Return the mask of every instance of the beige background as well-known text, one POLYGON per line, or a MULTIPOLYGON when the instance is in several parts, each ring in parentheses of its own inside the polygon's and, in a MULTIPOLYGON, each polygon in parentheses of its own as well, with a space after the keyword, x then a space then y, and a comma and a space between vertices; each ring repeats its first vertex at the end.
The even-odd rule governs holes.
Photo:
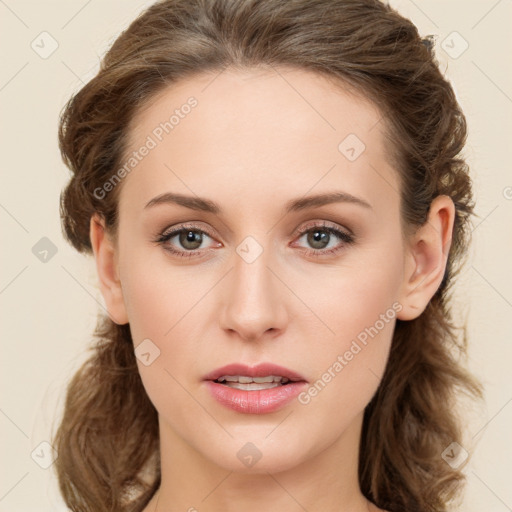
MULTIPOLYGON (((1 448, 0 511, 46 512, 63 510, 51 466, 44 470, 38 463, 51 462, 51 448, 41 443, 50 440, 49 433, 63 397, 63 387, 85 356, 84 347, 92 332, 101 299, 92 262, 77 254, 62 239, 58 209, 59 194, 69 175, 59 156, 56 137, 59 112, 70 95, 93 76, 98 67, 98 60, 112 41, 148 2, 84 0, 36 1, 0 0, 0 24, 2 63, 0 70, 1 146, 2 184, 0 195, 0 218, 3 244, 0 279, 1 335, 1 379, 0 416, 1 448), (31 250, 44 237, 48 237, 57 252, 42 263, 31 250), (50 51, 53 37, 59 47, 45 59, 31 48, 32 40, 39 52, 50 51)), ((503 512, 512 510, 512 435, 512 382, 510 377, 512 290, 512 178, 510 153, 512 128, 512 75, 509 60, 512 50, 512 2, 508 0, 395 0, 390 3, 417 25, 422 35, 436 34, 436 52, 443 71, 451 80, 470 124, 466 154, 472 169, 479 217, 475 221, 473 247, 457 293, 462 313, 467 314, 470 334, 470 366, 486 385, 486 405, 467 423, 467 449, 474 454, 468 470, 468 486, 463 510, 467 512, 503 512), (453 47, 449 56, 442 47, 444 39, 453 47), (453 53, 462 49, 465 40, 470 46, 459 56, 453 53)))

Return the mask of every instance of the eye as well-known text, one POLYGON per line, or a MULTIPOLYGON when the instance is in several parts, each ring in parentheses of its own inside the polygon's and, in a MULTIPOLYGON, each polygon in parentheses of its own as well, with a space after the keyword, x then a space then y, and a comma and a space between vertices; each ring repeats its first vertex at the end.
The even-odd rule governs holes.
MULTIPOLYGON (((319 257, 331 255, 337 253, 342 250, 348 245, 353 244, 355 240, 353 235, 337 227, 326 222, 311 223, 300 230, 296 234, 300 239, 305 238, 307 243, 312 249, 304 248, 304 253, 308 256, 315 256, 319 257)), ((194 257, 209 252, 213 249, 202 247, 207 238, 214 238, 208 232, 196 225, 190 224, 176 226, 166 230, 157 237, 155 242, 161 244, 165 250, 178 257, 194 257)), ((221 242, 216 244, 217 247, 222 246, 221 242)))
POLYGON ((306 249, 305 253, 309 256, 320 256, 331 255, 343 250, 346 245, 353 244, 355 240, 353 235, 325 222, 311 226, 309 225, 299 231, 300 238, 305 238, 307 244, 313 249, 306 249), (335 242, 337 238, 338 243, 335 242))
POLYGON ((180 257, 189 257, 194 256, 205 251, 204 246, 202 249, 201 247, 206 238, 211 238, 209 234, 204 230, 194 225, 182 225, 166 231, 159 235, 155 242, 162 244, 166 250, 180 257), (183 250, 179 250, 181 246, 183 250))

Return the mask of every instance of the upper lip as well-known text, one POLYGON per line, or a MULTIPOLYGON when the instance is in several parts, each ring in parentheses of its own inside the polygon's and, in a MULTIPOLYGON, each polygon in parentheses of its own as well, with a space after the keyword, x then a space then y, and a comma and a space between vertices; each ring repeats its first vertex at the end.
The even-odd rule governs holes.
POLYGON ((301 375, 287 368, 271 363, 261 363, 254 366, 250 366, 239 363, 232 363, 216 369, 212 371, 203 377, 203 380, 215 380, 224 375, 237 376, 259 377, 263 377, 271 375, 285 377, 291 381, 306 381, 306 379, 301 375))

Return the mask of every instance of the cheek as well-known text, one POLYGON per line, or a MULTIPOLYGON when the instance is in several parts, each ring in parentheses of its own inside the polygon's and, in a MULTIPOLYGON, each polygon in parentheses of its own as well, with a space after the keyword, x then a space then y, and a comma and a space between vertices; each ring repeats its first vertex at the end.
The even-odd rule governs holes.
POLYGON ((376 250, 371 254, 358 254, 353 261, 337 268, 330 269, 327 273, 318 274, 315 279, 315 286, 311 286, 311 281, 304 279, 301 285, 301 295, 324 322, 326 328, 324 330, 327 347, 334 346, 338 349, 342 349, 361 334, 360 339, 364 338, 365 329, 375 326, 385 339, 390 336, 396 316, 397 309, 401 309, 398 301, 402 280, 402 257, 398 250, 393 253, 388 252, 387 257, 382 257, 382 253, 376 250))
POLYGON ((167 335, 199 300, 204 292, 205 284, 201 278, 197 278, 179 268, 173 269, 171 264, 163 257, 159 248, 153 248, 139 253, 133 252, 120 260, 121 280, 123 284, 123 296, 130 324, 133 339, 135 346, 143 339, 148 338, 162 341, 168 338, 167 335))
POLYGON ((140 257, 134 254, 120 262, 122 271, 123 295, 129 320, 131 333, 136 353, 146 347, 151 355, 151 364, 146 366, 143 359, 137 359, 140 374, 150 398, 167 395, 172 392, 180 393, 180 388, 172 378, 174 375, 181 383, 185 374, 189 377, 195 376, 192 366, 197 360, 197 356, 201 351, 197 340, 203 339, 201 322, 208 313, 207 308, 211 306, 214 294, 209 294, 218 278, 207 270, 202 274, 196 269, 173 268, 171 264, 161 257, 155 258, 150 254, 140 257))
MULTIPOLYGON (((298 402, 317 408, 319 421, 333 422, 340 427, 364 409, 377 389, 386 366, 397 316, 402 307, 398 300, 402 276, 402 258, 398 248, 394 253, 388 252, 387 259, 376 255, 361 258, 356 265, 340 270, 322 281, 324 286, 315 288, 323 292, 314 294, 310 291, 309 299, 329 330, 322 328, 323 336, 316 336, 318 349, 313 355, 311 363, 316 379, 298 402), (325 417, 321 411, 331 411, 325 417)), ((309 329, 309 337, 315 336, 309 329)))
MULTIPOLYGON (((179 279, 172 279, 173 273, 168 270, 165 278, 162 267, 132 265, 127 275, 123 289, 133 342, 137 359, 139 373, 148 396, 159 413, 171 414, 175 407, 183 412, 195 404, 183 390, 187 375, 184 369, 190 369, 197 354, 197 347, 192 347, 192 340, 196 339, 195 326, 190 322, 196 310, 200 309, 199 301, 204 291, 190 286, 190 278, 188 286, 179 279)), ((198 410, 192 411, 197 416, 198 410)))

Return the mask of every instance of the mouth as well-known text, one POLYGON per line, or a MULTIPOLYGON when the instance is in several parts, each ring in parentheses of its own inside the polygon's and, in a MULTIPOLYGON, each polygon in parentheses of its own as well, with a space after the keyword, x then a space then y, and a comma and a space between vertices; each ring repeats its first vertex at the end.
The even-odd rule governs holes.
POLYGON ((239 389, 248 391, 269 389, 286 385, 290 383, 290 379, 280 376, 275 376, 271 375, 263 377, 253 377, 238 375, 225 375, 213 381, 231 388, 239 389))
POLYGON ((249 366, 237 363, 233 363, 217 369, 204 376, 203 380, 211 396, 222 405, 239 413, 250 414, 263 414, 275 412, 291 403, 307 386, 307 380, 301 375, 287 368, 271 363, 261 363, 255 366, 249 366))
POLYGON ((295 382, 307 382, 303 376, 287 368, 270 363, 262 363, 251 367, 243 364, 233 363, 217 369, 204 376, 203 380, 209 380, 214 382, 231 388, 249 391, 254 390, 263 390, 288 385, 295 382))

